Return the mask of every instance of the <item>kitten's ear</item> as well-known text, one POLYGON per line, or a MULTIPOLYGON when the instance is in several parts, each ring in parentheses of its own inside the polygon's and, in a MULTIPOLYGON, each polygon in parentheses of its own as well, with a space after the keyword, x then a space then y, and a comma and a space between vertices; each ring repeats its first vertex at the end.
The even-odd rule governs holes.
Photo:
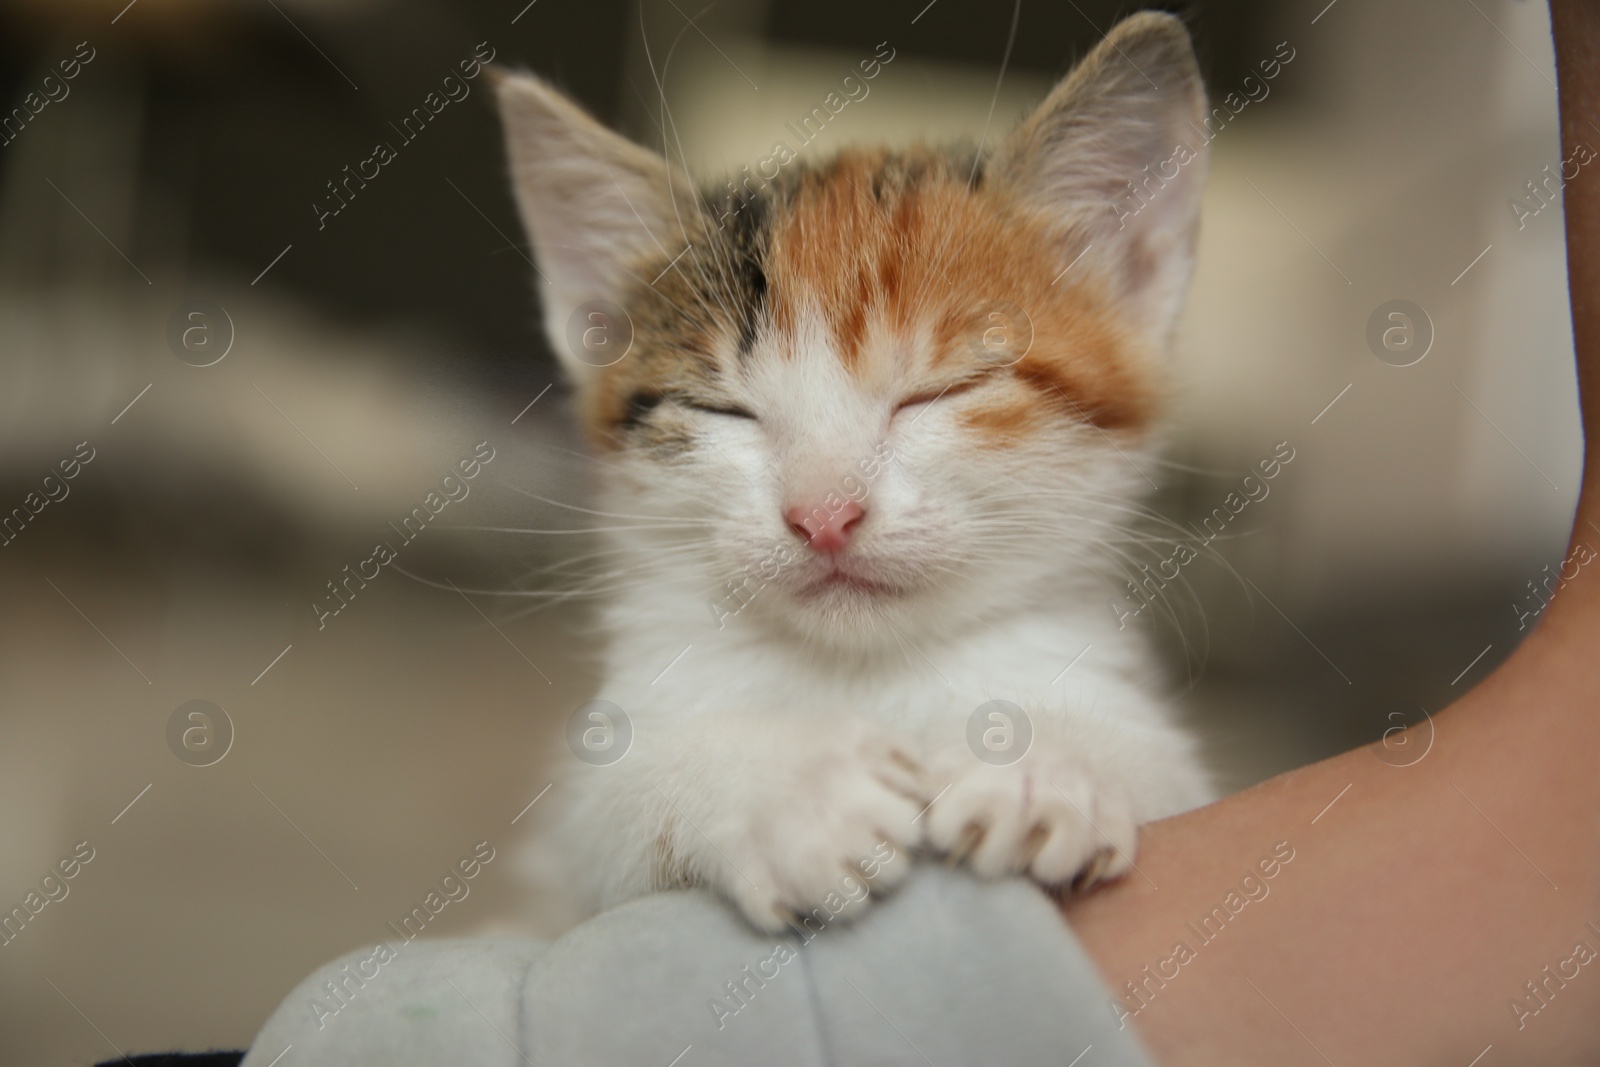
POLYGON ((1175 16, 1147 11, 1124 19, 1052 92, 996 153, 992 172, 1041 212, 1060 237, 1063 269, 1082 253, 1072 271, 1100 275, 1117 299, 1131 303, 1138 322, 1148 325, 1156 342, 1164 347, 1179 313, 1192 266, 1200 200, 1206 168, 1205 92, 1187 30, 1175 16))
POLYGON ((516 202, 537 256, 546 332, 560 360, 580 386, 603 361, 580 358, 569 342, 569 320, 578 307, 596 299, 618 303, 633 280, 628 268, 648 253, 670 255, 684 244, 679 225, 692 226, 696 211, 691 183, 660 156, 605 128, 555 89, 531 75, 498 72, 495 80, 516 202))

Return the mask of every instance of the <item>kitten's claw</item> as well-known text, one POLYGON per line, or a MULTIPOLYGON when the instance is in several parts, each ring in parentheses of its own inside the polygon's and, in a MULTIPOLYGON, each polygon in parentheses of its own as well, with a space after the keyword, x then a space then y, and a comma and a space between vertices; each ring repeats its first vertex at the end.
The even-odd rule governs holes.
POLYGON ((1070 892, 1080 893, 1092 888, 1102 882, 1114 880, 1131 869, 1132 864, 1123 853, 1112 848, 1104 848, 1095 854, 1088 863, 1070 882, 1070 892))
POLYGON ((1049 833, 1043 826, 1035 825, 1030 831, 1022 843, 1019 856, 1024 868, 1031 866, 1049 839, 1049 833))
POLYGON ((985 835, 986 829, 982 824, 970 823, 962 831, 960 837, 948 851, 946 858, 947 865, 952 867, 961 865, 981 843, 985 835))

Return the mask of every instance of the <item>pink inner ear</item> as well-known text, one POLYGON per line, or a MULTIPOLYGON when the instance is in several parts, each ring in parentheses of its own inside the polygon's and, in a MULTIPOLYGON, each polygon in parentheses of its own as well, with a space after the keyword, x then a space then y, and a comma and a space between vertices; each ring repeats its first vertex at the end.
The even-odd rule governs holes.
POLYGON ((1120 299, 1137 308, 1136 318, 1164 344, 1177 318, 1188 277, 1206 167, 1205 92, 1185 29, 1173 18, 1151 14, 1126 20, 1069 75, 999 151, 994 164, 997 180, 1009 183, 1058 233, 1060 266, 1079 274, 1096 274, 1109 282, 1120 299))
POLYGON ((605 128, 546 83, 530 75, 505 75, 496 83, 516 201, 538 259, 536 286, 545 307, 545 328, 558 357, 579 383, 594 377, 592 364, 572 352, 566 335, 569 317, 579 308, 594 301, 622 302, 633 282, 632 268, 639 259, 669 246, 676 252, 686 243, 679 216, 693 224, 697 211, 692 184, 659 156, 605 128))

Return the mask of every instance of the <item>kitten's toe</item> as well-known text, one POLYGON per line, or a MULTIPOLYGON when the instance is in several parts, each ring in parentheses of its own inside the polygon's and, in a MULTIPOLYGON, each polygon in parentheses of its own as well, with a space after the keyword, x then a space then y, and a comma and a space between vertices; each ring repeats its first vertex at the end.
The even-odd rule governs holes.
POLYGON ((1051 821, 1047 839, 1028 867, 1028 873, 1039 882, 1050 885, 1069 883, 1091 858, 1095 852, 1094 832, 1082 819, 1073 815, 1051 821))
POLYGON ((744 870, 735 870, 732 878, 723 881, 723 889, 727 896, 751 924, 764 932, 777 933, 789 928, 795 912, 782 898, 776 890, 776 880, 768 870, 746 862, 744 870))
POLYGON ((1086 889, 1099 882, 1112 880, 1131 870, 1131 857, 1137 842, 1137 825, 1130 806, 1116 789, 1095 786, 1082 777, 1072 782, 1061 781, 1061 790, 1051 789, 1058 801, 1054 828, 1048 841, 1027 869, 1033 877, 1046 884, 1070 884, 1074 890, 1086 889))
POLYGON ((972 851, 968 864, 975 872, 985 877, 999 877, 1025 870, 1028 862, 1029 841, 1032 834, 1031 814, 1023 805, 998 803, 993 806, 991 820, 983 839, 972 851))
POLYGON ((989 768, 957 781, 930 809, 928 817, 928 837, 931 844, 945 855, 951 865, 966 865, 985 877, 994 877, 1023 869, 1017 858, 1030 828, 1025 824, 1026 812, 1016 785, 1007 769, 989 768))

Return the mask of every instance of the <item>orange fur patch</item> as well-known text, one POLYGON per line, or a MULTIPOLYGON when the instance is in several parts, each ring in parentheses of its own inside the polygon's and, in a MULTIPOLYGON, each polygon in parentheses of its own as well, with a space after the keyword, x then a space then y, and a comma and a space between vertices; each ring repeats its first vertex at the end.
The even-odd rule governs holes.
MULTIPOLYGON (((964 173, 933 152, 909 152, 891 174, 913 168, 914 180, 883 182, 881 196, 875 198, 875 183, 885 171, 886 154, 850 150, 828 169, 808 176, 773 223, 767 265, 770 311, 777 330, 793 329, 808 312, 821 314, 842 360, 863 378, 904 377, 912 367, 872 366, 900 358, 906 347, 883 339, 930 339, 924 369, 945 373, 985 368, 969 342, 983 330, 982 310, 999 303, 1023 308, 1033 325, 1033 344, 1009 372, 1035 390, 1037 403, 1110 429, 1137 430, 1147 425, 1155 410, 1155 391, 1110 308, 1087 286, 1055 281, 1061 270, 1061 251, 1043 227, 1004 192, 984 183, 969 192, 964 173)), ((1025 432, 1036 420, 1021 417, 1014 396, 994 411, 973 412, 970 424, 996 437, 1025 432)))

